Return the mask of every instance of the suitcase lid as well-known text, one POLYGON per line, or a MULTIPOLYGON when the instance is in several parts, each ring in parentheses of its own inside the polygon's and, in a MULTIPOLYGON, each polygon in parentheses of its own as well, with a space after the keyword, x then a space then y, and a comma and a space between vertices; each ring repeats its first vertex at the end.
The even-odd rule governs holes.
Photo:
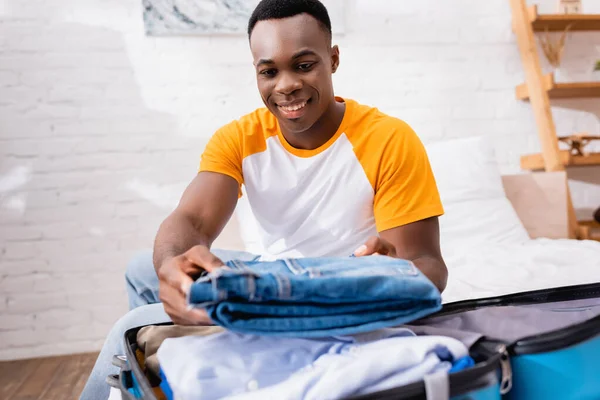
MULTIPOLYGON (((555 311, 556 320, 551 322, 555 327, 535 333, 530 332, 516 337, 504 340, 500 337, 496 337, 507 345, 508 350, 511 355, 529 354, 553 351, 572 346, 592 338, 600 334, 600 283, 561 287, 517 293, 501 296, 461 301, 445 304, 440 311, 417 322, 421 324, 430 324, 436 321, 483 309, 497 309, 503 307, 529 309, 534 310, 538 306, 545 311, 555 311), (567 320, 561 326, 561 317, 566 317, 569 313, 571 321, 567 320)), ((549 317, 553 316, 548 312, 549 317)))

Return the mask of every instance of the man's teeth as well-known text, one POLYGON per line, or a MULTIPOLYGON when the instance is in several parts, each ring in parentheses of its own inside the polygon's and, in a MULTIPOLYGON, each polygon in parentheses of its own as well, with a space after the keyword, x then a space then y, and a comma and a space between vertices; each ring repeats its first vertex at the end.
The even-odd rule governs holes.
POLYGON ((306 101, 296 105, 286 106, 278 106, 283 110, 288 112, 295 111, 296 111, 306 106, 307 102, 306 101))

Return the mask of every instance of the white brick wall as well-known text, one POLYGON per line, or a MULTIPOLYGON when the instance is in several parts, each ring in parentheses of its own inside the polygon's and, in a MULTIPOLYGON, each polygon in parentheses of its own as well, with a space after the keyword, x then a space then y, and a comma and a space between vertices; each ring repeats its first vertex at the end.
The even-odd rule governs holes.
MULTIPOLYGON (((127 309, 123 275, 128 258, 136 251, 150 246, 159 223, 176 203, 183 188, 195 172, 202 146, 217 127, 261 105, 255 84, 246 37, 144 37, 139 0, 0 0, 0 360, 98 349, 111 324, 127 309)), ((409 122, 426 142, 445 138, 485 134, 494 140, 503 172, 518 172, 519 154, 539 151, 536 128, 529 104, 516 101, 513 87, 524 80, 518 50, 510 26, 510 12, 507 0, 395 0, 347 0, 346 36, 335 37, 341 48, 341 66, 334 79, 337 93, 378 107, 409 122)), ((600 104, 595 100, 553 102, 558 132, 564 134, 579 131, 599 132, 600 104)), ((564 62, 577 78, 586 79, 593 61, 600 56, 592 42, 600 43, 600 35, 593 33, 570 35, 564 62)), ((600 186, 587 182, 598 170, 574 171, 574 201, 583 214, 600 203, 600 186)), ((220 246, 240 247, 234 220, 220 246)), ((585 12, 600 12, 600 2, 584 0, 585 12)), ((557 0, 540 0, 542 11, 553 12, 557 0)))

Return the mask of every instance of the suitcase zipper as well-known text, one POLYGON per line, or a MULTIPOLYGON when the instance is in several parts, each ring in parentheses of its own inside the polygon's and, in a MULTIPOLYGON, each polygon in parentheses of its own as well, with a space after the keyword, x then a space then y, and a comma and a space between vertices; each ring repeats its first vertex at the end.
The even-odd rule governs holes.
POLYGON ((501 374, 500 391, 501 395, 507 394, 512 388, 512 372, 508 350, 505 344, 497 346, 497 350, 500 355, 501 374))
POLYGON ((506 344, 499 344, 496 349, 500 355, 501 374, 500 393, 503 395, 507 394, 512 388, 512 370, 510 362, 510 355, 517 355, 548 352, 557 350, 577 344, 589 339, 597 336, 600 331, 600 316, 599 316, 580 324, 569 326, 560 330, 520 339, 507 346, 506 344))
POLYGON ((600 329, 600 315, 584 322, 566 327, 558 330, 544 333, 519 339, 509 347, 510 354, 516 355, 540 353, 554 351, 575 345, 588 340, 599 335, 600 329))
POLYGON ((431 315, 430 317, 453 315, 454 313, 463 312, 488 307, 513 306, 526 305, 540 303, 566 301, 576 299, 586 299, 596 297, 600 294, 600 283, 594 283, 581 285, 569 286, 516 293, 493 297, 479 299, 463 300, 445 304, 443 309, 437 313, 431 315))

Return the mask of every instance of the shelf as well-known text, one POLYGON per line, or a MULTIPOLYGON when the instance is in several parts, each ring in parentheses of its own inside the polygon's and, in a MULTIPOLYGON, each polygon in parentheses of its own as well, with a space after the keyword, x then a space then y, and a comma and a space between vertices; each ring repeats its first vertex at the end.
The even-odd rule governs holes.
MULTIPOLYGON (((600 31, 600 14, 539 14, 537 6, 527 7, 527 0, 509 0, 512 18, 512 29, 515 35, 527 83, 517 86, 515 90, 517 99, 530 101, 533 108, 535 119, 543 153, 525 155, 521 157, 521 168, 527 170, 545 170, 544 155, 550 171, 576 166, 600 165, 600 152, 588 154, 583 151, 587 138, 576 137, 562 140, 571 146, 570 150, 558 150, 556 129, 553 119, 550 98, 600 98, 600 82, 586 82, 556 83, 553 74, 543 76, 535 32, 556 32, 600 31)), ((568 238, 582 238, 589 235, 591 228, 578 225, 569 189, 567 185, 568 238)))
MULTIPOLYGON (((575 155, 571 155, 568 150, 560 150, 560 157, 562 165, 566 167, 575 166, 587 166, 600 165, 600 153, 590 153, 584 156, 575 155)), ((544 162, 542 154, 537 154, 533 154, 521 156, 521 168, 525 170, 544 170, 544 162)))
POLYGON ((581 239, 592 240, 600 241, 600 224, 596 221, 593 220, 589 221, 578 221, 579 235, 581 239))
MULTIPOLYGON (((574 98, 591 98, 600 97, 600 81, 592 82, 582 82, 560 83, 555 83, 553 74, 548 74, 543 77, 544 89, 548 92, 548 96, 555 99, 574 98)), ((516 87, 516 97, 520 100, 529 100, 529 92, 526 84, 522 84, 516 87)))
POLYGON ((594 229, 600 229, 600 222, 598 222, 594 220, 586 220, 582 221, 578 221, 579 225, 582 226, 587 226, 594 229))
POLYGON ((544 32, 547 28, 549 32, 564 31, 571 24, 569 31, 600 31, 600 14, 537 14, 537 6, 533 6, 529 7, 529 18, 532 24, 533 30, 536 32, 544 32))

